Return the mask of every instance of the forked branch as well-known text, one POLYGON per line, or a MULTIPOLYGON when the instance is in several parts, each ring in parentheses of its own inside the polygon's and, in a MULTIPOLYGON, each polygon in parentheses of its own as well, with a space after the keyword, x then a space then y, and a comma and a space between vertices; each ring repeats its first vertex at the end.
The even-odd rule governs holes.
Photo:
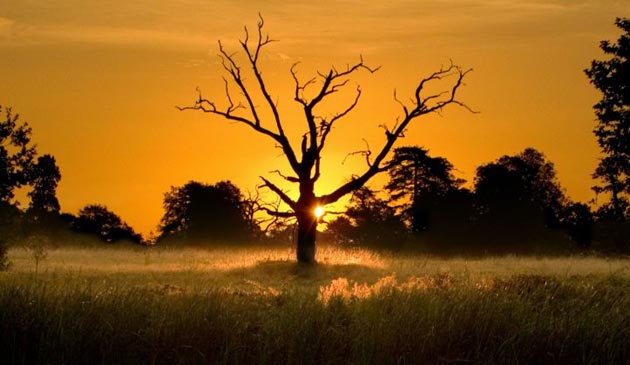
POLYGON ((247 215, 248 221, 260 227, 263 233, 268 233, 269 230, 281 222, 282 219, 291 218, 295 215, 291 212, 280 211, 281 200, 278 198, 273 202, 266 202, 261 196, 259 189, 257 187, 254 194, 248 191, 248 197, 244 200, 245 210, 247 215), (267 216, 267 218, 261 218, 259 214, 260 212, 264 212, 267 216))
POLYGON ((418 85, 415 92, 415 99, 412 106, 407 106, 400 102, 395 94, 395 98, 402 106, 405 115, 403 119, 396 123, 392 129, 385 128, 385 133, 386 139, 382 148, 363 174, 354 178, 331 193, 321 197, 321 201, 325 204, 329 204, 335 202, 345 195, 361 187, 372 177, 378 173, 385 171, 390 167, 383 162, 395 143, 397 139, 401 137, 411 121, 423 115, 429 114, 438 111, 451 104, 460 106, 474 113, 477 113, 464 103, 456 99, 458 91, 462 85, 465 77, 472 69, 463 69, 451 62, 449 66, 445 68, 441 66, 440 70, 421 80, 418 85), (425 96, 423 96, 423 91, 428 84, 445 79, 451 77, 456 78, 452 85, 448 90, 425 96))
POLYGON ((402 107, 403 115, 390 127, 382 125, 385 131, 385 140, 381 149, 372 151, 368 145, 365 150, 349 154, 365 156, 367 168, 363 174, 356 176, 329 194, 319 197, 314 196, 314 183, 320 178, 321 154, 335 125, 355 109, 362 95, 362 90, 358 86, 353 99, 339 112, 326 116, 318 109, 325 98, 344 89, 350 82, 352 76, 363 70, 373 73, 380 69, 367 66, 362 58, 340 70, 333 67, 325 73, 318 72, 316 77, 300 82, 296 62, 290 69, 295 85, 293 98, 302 107, 308 131, 302 136, 300 148, 302 159, 298 159, 285 133, 278 108, 267 88, 259 63, 262 48, 275 41, 263 33, 264 21, 260 16, 255 35, 251 36, 249 30, 245 27, 245 35, 240 44, 246 58, 246 67, 240 66, 233 53, 229 53, 219 41, 219 50, 223 68, 228 75, 223 82, 228 105, 221 107, 212 100, 204 98, 201 93, 193 106, 177 107, 181 110, 193 109, 216 115, 226 120, 244 124, 259 133, 268 136, 281 148, 294 172, 285 175, 278 170, 272 171, 285 180, 300 185, 300 197, 296 202, 276 185, 263 177, 261 187, 267 188, 276 194, 280 201, 288 205, 293 212, 284 212, 270 206, 258 206, 262 210, 274 217, 286 218, 316 202, 323 204, 333 203, 345 195, 361 187, 373 176, 390 168, 385 159, 399 137, 404 137, 405 131, 411 121, 423 115, 441 111, 453 103, 474 113, 476 112, 456 98, 466 76, 471 70, 465 70, 451 63, 419 81, 409 103, 403 103, 394 91, 394 100, 402 107), (452 81, 451 85, 440 92, 431 93, 427 91, 431 85, 452 81), (245 73, 254 76, 255 81, 245 82, 245 73), (264 123, 263 116, 271 114, 273 122, 264 123), (237 89, 241 97, 235 99, 231 89, 237 89), (257 105, 255 100, 264 99, 262 106, 257 105), (265 108, 268 112, 264 114, 260 108, 265 108))
POLYGON ((261 176, 260 178, 262 179, 264 183, 261 187, 265 187, 269 189, 278 195, 282 201, 288 205, 293 209, 295 210, 296 206, 297 203, 291 199, 288 195, 277 186, 268 180, 261 176))
POLYGON ((222 66, 228 75, 231 82, 235 84, 246 103, 235 103, 230 93, 227 80, 224 78, 226 96, 228 100, 228 106, 220 109, 214 101, 203 98, 200 91, 198 101, 192 106, 178 107, 179 110, 199 110, 217 115, 228 120, 245 124, 256 131, 273 139, 282 149, 295 173, 299 174, 302 169, 294 151, 284 131, 277 106, 273 101, 271 96, 267 89, 258 64, 261 49, 273 41, 268 35, 263 35, 264 19, 259 14, 259 19, 257 31, 257 38, 254 45, 250 44, 250 37, 247 28, 245 28, 245 37, 240 43, 247 56, 250 68, 256 79, 256 87, 252 88, 245 83, 245 78, 241 67, 235 58, 235 54, 228 52, 219 40, 218 45, 222 66), (255 101, 254 94, 262 95, 271 111, 273 116, 277 131, 273 131, 263 125, 262 119, 255 101), (237 114, 237 110, 249 110, 250 116, 246 116, 241 113, 237 114))
POLYGON ((317 78, 312 78, 304 83, 300 82, 296 72, 297 63, 292 66, 291 73, 295 83, 294 94, 294 100, 301 104, 303 109, 308 128, 308 132, 302 142, 302 151, 303 157, 301 162, 304 173, 302 174, 312 182, 316 181, 320 178, 321 152, 325 146, 326 140, 335 123, 342 118, 348 115, 357 105, 361 96, 361 88, 357 87, 356 96, 347 108, 327 119, 316 114, 315 109, 326 97, 339 91, 349 83, 351 75, 361 70, 366 70, 371 73, 376 72, 380 67, 373 68, 366 65, 360 56, 360 61, 352 65, 347 65, 344 70, 340 71, 333 67, 326 73, 317 72, 321 85, 312 98, 306 97, 305 92, 308 87, 317 83, 317 78), (314 166, 315 171, 311 178, 311 171, 314 166), (318 125, 317 120, 321 120, 318 125))

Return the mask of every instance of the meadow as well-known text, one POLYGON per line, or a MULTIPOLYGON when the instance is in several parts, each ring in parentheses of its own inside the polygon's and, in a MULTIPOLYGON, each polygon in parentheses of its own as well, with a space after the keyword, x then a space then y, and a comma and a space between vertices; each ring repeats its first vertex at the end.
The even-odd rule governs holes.
POLYGON ((12 268, 0 274, 0 362, 4 364, 104 364, 127 363, 168 364, 218 363, 223 364, 331 364, 506 363, 595 364, 630 363, 630 259, 587 256, 561 257, 510 256, 477 258, 384 254, 361 249, 319 248, 317 266, 297 266, 291 248, 250 248, 180 249, 128 247, 104 248, 48 248, 36 261, 34 251, 16 247, 9 251, 12 268))

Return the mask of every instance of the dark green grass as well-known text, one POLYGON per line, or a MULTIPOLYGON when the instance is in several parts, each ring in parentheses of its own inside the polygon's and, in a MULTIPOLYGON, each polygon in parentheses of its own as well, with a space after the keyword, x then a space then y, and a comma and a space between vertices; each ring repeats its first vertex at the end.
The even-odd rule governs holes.
MULTIPOLYGON (((216 363, 239 364, 261 363, 274 364, 367 363, 382 364, 446 363, 617 364, 630 363, 630 281, 611 275, 561 277, 536 275, 488 276, 485 286, 465 275, 434 274, 419 277, 429 286, 407 290, 401 285, 390 285, 363 298, 332 296, 323 302, 318 286, 294 285, 275 291, 264 286, 230 289, 208 281, 206 288, 181 287, 163 282, 141 284, 141 274, 130 274, 126 277, 76 273, 53 274, 5 273, 0 276, 0 359, 3 364, 105 364, 128 363, 172 364, 216 363)), ((299 268, 287 275, 301 275, 299 268)))

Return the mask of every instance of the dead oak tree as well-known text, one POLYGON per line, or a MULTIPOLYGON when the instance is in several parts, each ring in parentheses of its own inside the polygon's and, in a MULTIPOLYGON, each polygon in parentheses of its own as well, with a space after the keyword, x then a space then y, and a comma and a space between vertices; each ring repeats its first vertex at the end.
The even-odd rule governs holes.
POLYGON ((367 168, 362 174, 354 176, 347 182, 328 194, 316 196, 313 189, 321 174, 320 167, 321 155, 333 126, 350 113, 357 105, 361 96, 361 89, 357 86, 355 98, 347 107, 330 117, 323 117, 315 111, 322 101, 346 87, 352 75, 361 71, 376 72, 378 68, 371 68, 364 63, 363 59, 343 70, 333 68, 305 82, 298 80, 295 63, 290 71, 295 82, 294 99, 303 110, 307 131, 302 137, 298 155, 286 135, 278 108, 267 88, 259 64, 261 51, 273 41, 263 31, 264 22, 262 16, 258 22, 256 38, 252 40, 246 27, 244 39, 240 41, 246 65, 239 64, 233 54, 228 53, 219 40, 219 49, 223 67, 227 74, 224 80, 228 106, 220 107, 212 100, 204 98, 201 93, 193 106, 178 108, 182 110, 193 109, 216 115, 226 120, 245 124, 256 132, 268 137, 280 147, 292 170, 291 174, 278 173, 284 180, 299 185, 299 197, 295 200, 273 183, 264 177, 262 186, 271 190, 289 207, 290 211, 265 210, 269 215, 286 218, 293 217, 297 220, 297 261, 301 263, 314 263, 318 217, 314 214, 317 207, 333 203, 362 186, 375 175, 388 169, 386 158, 398 138, 402 136, 411 121, 423 115, 439 112, 449 105, 454 104, 470 109, 456 97, 465 77, 471 70, 465 70, 451 63, 419 81, 409 106, 403 103, 394 96, 402 108, 403 114, 391 128, 385 127, 385 142, 376 155, 370 150, 361 151, 367 162, 367 168), (445 91, 425 95, 427 85, 446 79, 450 83, 445 91), (268 109, 274 121, 264 123, 260 114, 263 107, 268 109), (242 95, 242 101, 235 103, 229 88, 235 86, 242 95), (244 69, 256 80, 246 85, 244 69), (306 88, 315 89, 312 98, 305 97, 306 88), (264 100, 263 106, 256 105, 254 99, 261 96, 264 100))

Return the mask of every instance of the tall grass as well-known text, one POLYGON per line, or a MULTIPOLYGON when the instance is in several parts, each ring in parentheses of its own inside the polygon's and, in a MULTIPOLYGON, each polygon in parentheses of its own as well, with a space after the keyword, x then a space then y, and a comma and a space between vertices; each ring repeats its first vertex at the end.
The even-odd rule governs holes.
POLYGON ((135 363, 168 364, 219 363, 231 364, 270 363, 381 363, 630 363, 630 298, 629 261, 592 258, 543 258, 435 259, 423 257, 383 257, 368 251, 328 249, 319 251, 321 264, 311 268, 295 265, 290 250, 275 249, 237 250, 99 250, 61 249, 50 252, 36 273, 28 254, 15 249, 9 253, 14 265, 12 271, 0 275, 0 357, 2 363, 92 364, 135 363))

